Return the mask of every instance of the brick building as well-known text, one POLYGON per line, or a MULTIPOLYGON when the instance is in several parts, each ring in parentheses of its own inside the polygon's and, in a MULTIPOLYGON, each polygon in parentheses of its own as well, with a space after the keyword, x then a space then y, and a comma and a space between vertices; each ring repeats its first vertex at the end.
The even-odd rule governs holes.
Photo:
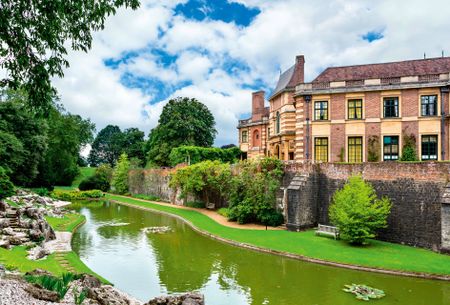
POLYGON ((269 108, 265 106, 265 91, 259 91, 252 94, 252 114, 251 118, 239 121, 238 129, 239 131, 239 148, 244 152, 244 158, 252 158, 267 155, 267 140, 269 116, 269 108))
POLYGON ((284 160, 290 160, 294 150, 296 161, 310 160, 326 162, 358 162, 398 160, 406 146, 415 150, 420 160, 449 160, 449 125, 447 117, 449 113, 450 57, 353 66, 328 68, 308 84, 303 82, 304 60, 302 56, 298 56, 294 66, 298 74, 287 82, 283 78, 289 70, 282 74, 278 83, 287 84, 281 91, 276 89, 270 100, 270 122, 269 129, 280 127, 279 133, 271 133, 268 139, 268 155, 272 155, 284 160), (288 155, 278 153, 276 145, 280 145, 288 155), (295 127, 292 126, 292 109, 295 109, 295 127), (283 134, 286 141, 293 141, 289 145, 283 144, 283 134), (282 94, 287 96, 279 101, 282 94), (289 114, 282 117, 282 113, 289 114))

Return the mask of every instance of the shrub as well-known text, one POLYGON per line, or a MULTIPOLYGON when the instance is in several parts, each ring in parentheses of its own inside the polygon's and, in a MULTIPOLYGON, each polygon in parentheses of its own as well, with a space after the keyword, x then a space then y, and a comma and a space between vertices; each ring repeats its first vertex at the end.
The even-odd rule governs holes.
POLYGON ((220 215, 228 218, 229 213, 229 209, 227 208, 219 208, 221 209, 217 210, 217 213, 220 215))
POLYGON ((95 199, 104 197, 104 193, 103 192, 99 190, 79 191, 54 190, 51 194, 51 197, 57 199, 67 201, 77 200, 90 199, 95 199))
POLYGON ((198 201, 189 201, 185 203, 185 206, 195 208, 205 208, 205 206, 206 206, 204 202, 198 201))
POLYGON ((30 283, 37 284, 46 289, 57 293, 60 300, 63 299, 69 289, 69 285, 72 281, 80 279, 81 277, 80 275, 71 273, 64 273, 61 278, 59 278, 49 275, 41 275, 37 276, 33 275, 27 275, 24 277, 26 281, 30 283))
POLYGON ((400 160, 401 161, 418 161, 418 159, 416 149, 416 139, 414 135, 412 134, 408 135, 404 130, 403 133, 403 145, 402 154, 400 160))
POLYGON ((48 196, 49 194, 49 190, 47 188, 41 187, 43 188, 34 188, 30 190, 32 191, 38 195, 41 196, 48 196))
POLYGON ((15 191, 14 185, 13 184, 10 180, 4 169, 1 166, 0 168, 0 200, 11 196, 14 195, 15 191))
POLYGON ((267 226, 271 226, 276 227, 282 225, 284 222, 284 216, 279 212, 274 209, 268 209, 260 213, 261 214, 260 219, 261 223, 267 226))
POLYGON ((341 238, 353 244, 363 244, 366 239, 376 237, 376 230, 387 227, 387 218, 390 212, 391 206, 390 200, 386 197, 378 199, 373 187, 359 176, 353 176, 343 188, 335 192, 329 211, 330 221, 339 228, 341 238))
POLYGON ((226 148, 227 149, 219 148, 204 147, 192 146, 183 146, 172 149, 169 157, 171 166, 175 166, 181 163, 188 163, 192 165, 200 162, 207 161, 219 161, 225 163, 236 163, 239 159, 242 153, 240 149, 236 147, 226 148))
POLYGON ((128 193, 128 172, 130 168, 130 164, 127 156, 124 152, 120 157, 114 169, 111 185, 114 192, 120 194, 124 194, 128 193))
POLYGON ((109 191, 112 177, 113 170, 109 164, 101 164, 95 171, 94 175, 88 177, 81 181, 78 188, 83 191, 86 190, 100 190, 105 192, 109 191))

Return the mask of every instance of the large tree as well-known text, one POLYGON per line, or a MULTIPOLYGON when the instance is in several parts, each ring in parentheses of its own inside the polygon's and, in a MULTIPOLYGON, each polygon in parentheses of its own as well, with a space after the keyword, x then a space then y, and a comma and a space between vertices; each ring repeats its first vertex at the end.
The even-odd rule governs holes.
POLYGON ((53 108, 47 120, 49 128, 47 135, 48 148, 44 156, 44 159, 39 166, 39 174, 34 184, 41 186, 70 185, 79 173, 78 163, 79 153, 82 147, 92 142, 95 125, 88 119, 84 119, 78 115, 67 113, 62 109, 53 108))
POLYGON ((144 139, 145 133, 137 128, 131 128, 123 130, 122 143, 123 150, 121 152, 125 152, 130 160, 134 159, 138 159, 140 164, 144 164, 145 160, 144 146, 145 142, 144 139))
POLYGON ((87 51, 92 46, 92 31, 103 30, 106 17, 115 13, 117 8, 124 6, 136 9, 139 5, 139 0, 53 0, 49 1, 37 0, 1 0, 0 5, 0 68, 5 69, 8 73, 6 77, 0 80, 0 88, 8 87, 13 89, 22 88, 28 93, 30 103, 36 109, 47 113, 51 107, 52 101, 56 91, 50 81, 51 77, 56 76, 63 77, 63 68, 70 66, 66 58, 68 45, 75 50, 87 51))
POLYGON ((157 126, 151 131, 147 145, 148 152, 147 156, 150 163, 161 166, 165 166, 169 165, 169 156, 172 149, 181 146, 185 145, 207 147, 211 147, 217 132, 215 128, 215 120, 211 112, 204 104, 193 98, 181 97, 170 100, 164 107, 157 126))
POLYGON ((29 110, 26 95, 22 92, 7 91, 0 93, 0 166, 2 166, 15 184, 20 185, 29 185, 38 173, 38 164, 43 160, 44 154, 47 148, 47 140, 46 133, 48 128, 44 119, 36 118, 33 112, 29 110))
POLYGON ((88 159, 89 164, 96 167, 101 164, 109 164, 112 166, 114 166, 122 151, 122 141, 123 134, 119 127, 114 125, 108 125, 99 132, 94 141, 88 159))

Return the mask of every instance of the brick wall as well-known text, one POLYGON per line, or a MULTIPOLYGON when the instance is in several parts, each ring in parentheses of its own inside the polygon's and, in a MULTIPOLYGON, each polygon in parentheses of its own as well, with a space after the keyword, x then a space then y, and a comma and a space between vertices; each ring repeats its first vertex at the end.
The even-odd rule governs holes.
POLYGON ((379 92, 367 92, 365 95, 365 118, 380 118, 382 117, 381 110, 381 96, 379 92))
MULTIPOLYGON (((379 196, 388 196, 393 202, 391 213, 388 219, 388 228, 379 231, 379 239, 387 241, 440 250, 442 234, 441 223, 441 212, 444 208, 442 200, 444 191, 450 176, 450 163, 415 163, 411 164, 390 162, 385 163, 345 164, 296 164, 287 166, 286 170, 288 177, 299 173, 308 175, 308 181, 296 193, 288 197, 287 208, 288 213, 287 218, 290 223, 289 228, 294 229, 314 226, 318 223, 329 224, 328 209, 334 192, 342 187, 351 175, 359 174, 373 185, 379 196), (309 208, 317 209, 315 218, 305 219, 304 215, 311 215, 311 213, 303 213, 307 201, 311 202, 309 208), (289 213, 297 213, 300 215, 289 215, 289 213)), ((289 181, 284 181, 285 187, 289 186, 289 181)))
POLYGON ((419 91, 416 89, 410 89, 406 90, 402 90, 401 100, 402 106, 401 113, 402 111, 401 116, 404 117, 419 116, 419 91))
POLYGON ((345 124, 333 124, 332 126, 331 124, 330 137, 330 147, 331 151, 330 156, 330 161, 333 162, 341 162, 340 158, 342 147, 344 150, 344 155, 342 156, 344 159, 341 161, 345 161, 345 149, 346 151, 345 144, 345 124))
POLYGON ((333 120, 338 120, 345 119, 345 113, 346 109, 345 102, 345 94, 334 94, 331 96, 330 105, 331 103, 330 112, 330 119, 333 120))

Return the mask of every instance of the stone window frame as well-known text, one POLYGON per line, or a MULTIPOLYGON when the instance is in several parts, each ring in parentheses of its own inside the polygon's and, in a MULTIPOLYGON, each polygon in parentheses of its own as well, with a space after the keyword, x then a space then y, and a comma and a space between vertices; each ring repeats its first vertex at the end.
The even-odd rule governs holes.
POLYGON ((399 96, 382 96, 382 118, 389 119, 396 119, 401 118, 401 100, 399 96), (397 114, 396 116, 386 116, 386 104, 385 104, 387 100, 395 100, 396 98, 397 104, 396 106, 397 114))
MULTIPOLYGON (((420 116, 423 117, 434 117, 439 115, 439 95, 437 94, 420 94, 419 102, 420 104, 420 116), (427 97, 432 97, 432 96, 436 98, 434 105, 434 114, 424 114, 423 109, 424 111, 424 98, 427 97)), ((430 105, 429 101, 426 105, 430 105)), ((428 106, 428 111, 430 110, 428 106)))
POLYGON ((348 163, 363 163, 365 159, 365 136, 361 135, 347 135, 346 138, 346 159, 348 163), (361 138, 361 160, 360 162, 356 161, 350 161, 350 139, 353 138, 361 138))
POLYGON ((330 111, 329 106, 330 104, 328 100, 314 100, 313 103, 313 109, 314 117, 314 121, 328 121, 330 116, 330 111), (317 111, 326 111, 325 118, 321 118, 317 116, 317 111), (320 107, 321 108, 316 108, 316 104, 320 104, 326 103, 326 108, 320 107))
POLYGON ((241 133, 241 143, 248 143, 248 130, 243 130, 241 133))
POLYGON ((420 140, 419 151, 419 156, 421 161, 440 161, 440 148, 441 150, 440 141, 440 135, 436 133, 424 133, 419 135, 420 140), (434 159, 424 159, 423 156, 423 138, 425 137, 435 137, 436 139, 436 158, 434 159))
MULTIPOLYGON (((330 137, 328 136, 317 136, 313 137, 313 145, 314 151, 313 158, 314 156, 314 161, 325 162, 329 162, 330 158, 330 137), (326 160, 318 160, 317 155, 316 145, 317 146, 316 140, 318 140, 319 139, 326 139, 327 141, 326 148, 327 146, 326 160)), ((322 146, 326 146, 324 145, 319 145, 322 146)))
POLYGON ((355 121, 364 120, 365 118, 365 98, 362 96, 347 96, 346 98, 346 102, 345 106, 346 106, 345 110, 345 114, 346 120, 350 120, 355 121), (349 114, 350 110, 349 103, 356 100, 360 100, 361 102, 361 106, 356 108, 361 108, 361 117, 359 118, 350 118, 349 114))
POLYGON ((400 159, 401 153, 401 135, 397 134, 385 134, 383 135, 382 136, 382 160, 385 161, 397 161, 400 159), (396 160, 395 158, 386 159, 385 156, 385 137, 397 137, 397 156, 396 160))

